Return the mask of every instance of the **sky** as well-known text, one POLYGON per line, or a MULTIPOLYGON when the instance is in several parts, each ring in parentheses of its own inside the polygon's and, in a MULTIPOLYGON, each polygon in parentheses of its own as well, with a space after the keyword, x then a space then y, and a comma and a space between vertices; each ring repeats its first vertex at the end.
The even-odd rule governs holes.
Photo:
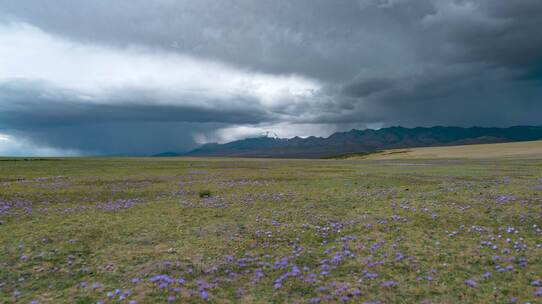
POLYGON ((0 0, 0 155, 147 155, 167 151, 187 151, 207 142, 224 142, 271 132, 281 137, 306 136, 327 136, 337 131, 394 126, 487 126, 542 125, 542 1, 534 0, 141 0, 64 0, 46 1, 24 0, 0 0))

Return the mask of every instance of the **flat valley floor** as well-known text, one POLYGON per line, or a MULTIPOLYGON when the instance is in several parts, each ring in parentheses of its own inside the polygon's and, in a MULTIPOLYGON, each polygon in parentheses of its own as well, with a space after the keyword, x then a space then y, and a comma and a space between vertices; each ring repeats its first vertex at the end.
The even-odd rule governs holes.
POLYGON ((0 159, 0 303, 363 303, 542 303, 542 158, 531 157, 523 159, 310 160, 131 158, 0 159))

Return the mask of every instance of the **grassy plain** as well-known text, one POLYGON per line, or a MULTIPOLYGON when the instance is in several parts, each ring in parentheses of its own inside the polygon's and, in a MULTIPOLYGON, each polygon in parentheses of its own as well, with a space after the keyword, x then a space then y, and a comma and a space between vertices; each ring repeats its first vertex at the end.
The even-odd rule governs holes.
POLYGON ((542 298, 542 158, 531 157, 524 159, 430 160, 303 160, 134 158, 0 159, 0 303, 6 303, 176 303, 468 303, 539 303, 542 298))

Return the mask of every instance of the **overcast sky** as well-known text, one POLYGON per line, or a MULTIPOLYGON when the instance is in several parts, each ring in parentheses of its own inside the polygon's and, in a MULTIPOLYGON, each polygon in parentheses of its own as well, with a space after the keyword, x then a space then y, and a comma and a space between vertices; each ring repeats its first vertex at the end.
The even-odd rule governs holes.
POLYGON ((326 136, 336 131, 354 128, 376 128, 394 125, 411 126, 453 125, 474 126, 542 125, 542 0, 161 0, 0 0, 0 155, 102 155, 121 154, 144 155, 167 151, 184 151, 206 142, 223 142, 271 131, 282 137, 305 136, 326 136))

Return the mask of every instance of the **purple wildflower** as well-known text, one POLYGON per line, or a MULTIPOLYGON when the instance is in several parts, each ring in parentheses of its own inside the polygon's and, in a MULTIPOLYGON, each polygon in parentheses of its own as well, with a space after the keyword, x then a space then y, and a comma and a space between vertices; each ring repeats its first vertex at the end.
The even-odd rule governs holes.
POLYGON ((125 298, 131 294, 131 290, 127 289, 119 296, 119 300, 122 300, 127 299, 125 298))
POLYGON ((382 281, 381 284, 382 286, 387 287, 392 287, 397 285, 398 284, 394 281, 390 281, 392 280, 388 281, 382 281))
POLYGON ((361 291, 359 289, 355 289, 353 290, 349 293, 353 296, 357 296, 361 295, 361 291))
POLYGON ((335 253, 331 259, 331 262, 335 264, 336 264, 340 263, 342 259, 342 255, 340 253, 336 253, 336 255, 335 253))
POLYGON ((166 275, 157 275, 152 277, 148 280, 152 283, 156 283, 160 289, 166 289, 169 284, 174 282, 174 281, 170 276, 166 275))
POLYGON ((364 271, 364 276, 367 278, 375 278, 379 276, 377 273, 370 273, 366 271, 364 271))
POLYGON ((477 283, 473 280, 472 279, 468 279, 464 281, 464 284, 470 287, 475 288, 477 287, 477 283))
POLYGON ((297 266, 293 264, 292 269, 289 274, 290 276, 294 276, 295 277, 301 274, 301 272, 297 266))
POLYGON ((200 292, 200 297, 204 300, 208 300, 209 295, 208 295, 207 291, 206 291, 203 289, 201 289, 200 292))

